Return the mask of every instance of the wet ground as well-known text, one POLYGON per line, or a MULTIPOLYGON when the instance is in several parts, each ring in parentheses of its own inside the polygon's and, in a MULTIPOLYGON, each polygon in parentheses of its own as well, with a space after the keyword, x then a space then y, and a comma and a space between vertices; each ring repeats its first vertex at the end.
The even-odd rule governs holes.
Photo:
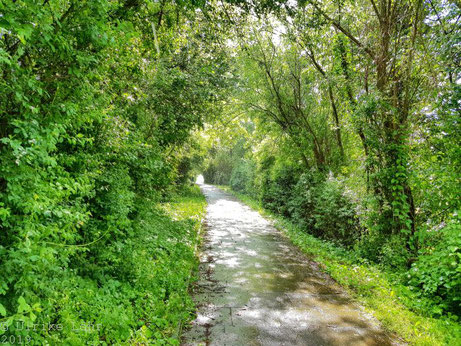
POLYGON ((256 212, 217 188, 209 185, 200 185, 208 201, 207 224, 207 233, 200 264, 200 279, 194 287, 194 298, 198 305, 197 318, 184 333, 182 345, 381 345, 394 344, 379 327, 378 323, 351 300, 340 286, 319 270, 316 264, 311 261, 256 212))

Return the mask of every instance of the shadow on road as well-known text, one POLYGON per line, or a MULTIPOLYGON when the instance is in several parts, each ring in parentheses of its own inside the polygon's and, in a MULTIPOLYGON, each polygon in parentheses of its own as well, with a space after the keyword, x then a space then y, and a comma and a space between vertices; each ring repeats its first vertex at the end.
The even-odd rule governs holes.
POLYGON ((210 185, 200 185, 208 201, 207 218, 207 233, 201 258, 199 281, 194 285, 194 299, 198 307, 197 317, 185 333, 182 341, 183 345, 386 345, 396 344, 382 330, 374 319, 357 306, 333 280, 319 270, 317 265, 311 261, 256 212, 243 204, 230 195, 210 185))

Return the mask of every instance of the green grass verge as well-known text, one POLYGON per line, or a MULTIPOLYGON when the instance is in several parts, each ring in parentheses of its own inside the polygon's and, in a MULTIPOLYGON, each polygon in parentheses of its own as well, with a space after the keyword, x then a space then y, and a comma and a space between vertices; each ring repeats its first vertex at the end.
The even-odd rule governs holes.
POLYGON ((189 293, 190 276, 198 267, 197 247, 200 241, 200 234, 205 213, 206 202, 198 187, 194 186, 180 191, 167 202, 163 203, 141 197, 136 205, 136 212, 122 237, 104 243, 104 239, 76 252, 66 270, 52 271, 46 279, 48 284, 38 286, 43 297, 38 307, 30 307, 23 297, 21 310, 12 316, 0 317, 0 338, 8 344, 25 343, 29 345, 150 345, 179 345, 181 325, 193 316, 195 308, 189 293), (25 316, 36 324, 18 324, 25 316), (30 309, 36 309, 35 315, 30 309))
POLYGON ((138 214, 133 222, 132 232, 127 236, 125 241, 104 248, 102 264, 92 266, 85 269, 88 276, 74 275, 62 279, 53 286, 56 297, 52 304, 60 308, 58 316, 44 316, 52 320, 56 320, 65 327, 90 322, 99 324, 98 328, 83 330, 76 329, 70 330, 53 331, 43 336, 39 334, 25 331, 25 336, 32 336, 30 345, 49 344, 83 345, 92 344, 110 345, 114 344, 159 345, 179 345, 181 326, 193 316, 195 308, 189 293, 190 274, 198 268, 197 246, 205 212, 206 202, 198 187, 194 186, 180 191, 167 202, 157 203, 147 200, 140 200, 138 214), (47 342, 39 342, 39 337, 43 337, 47 342), (91 274, 96 278, 87 277, 91 274))
POLYGON ((354 254, 330 242, 321 240, 307 233, 286 220, 262 208, 258 201, 246 195, 232 191, 227 185, 218 187, 232 194, 246 204, 274 222, 274 226, 280 230, 296 245, 304 252, 320 264, 321 268, 346 289, 365 309, 376 317, 387 330, 396 334, 410 344, 415 345, 461 345, 461 325, 451 320, 442 318, 438 319, 425 316, 412 310, 406 303, 413 298, 411 293, 406 287, 393 283, 392 273, 387 273, 383 269, 368 263, 360 263, 354 254))
MULTIPOLYGON (((198 249, 201 242, 201 237, 203 229, 203 221, 206 214, 206 200, 197 185, 183 189, 172 198, 170 202, 164 203, 160 206, 172 220, 179 223, 186 224, 188 231, 184 241, 193 254, 193 259, 189 258, 189 262, 184 264, 187 269, 187 276, 183 275, 182 279, 186 282, 180 293, 183 298, 182 306, 177 306, 179 314, 174 324, 174 333, 166 333, 171 337, 167 340, 169 344, 179 344, 183 325, 190 320, 194 314, 195 307, 189 294, 189 287, 193 273, 198 269, 198 249)), ((162 341, 157 343, 164 344, 162 341)), ((152 342, 153 340, 144 340, 152 342)))

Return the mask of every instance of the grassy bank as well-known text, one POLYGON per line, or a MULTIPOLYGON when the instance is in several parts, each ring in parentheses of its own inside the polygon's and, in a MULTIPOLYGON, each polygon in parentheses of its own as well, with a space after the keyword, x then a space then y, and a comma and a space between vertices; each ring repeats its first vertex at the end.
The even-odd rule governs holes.
POLYGON ((182 327, 192 315, 195 308, 188 291, 192 272, 196 269, 198 264, 197 257, 197 249, 200 242, 200 233, 202 229, 202 222, 205 216, 206 200, 196 185, 178 192, 169 202, 163 203, 159 206, 169 218, 168 220, 163 219, 158 225, 158 231, 163 232, 168 241, 174 248, 168 249, 160 264, 163 268, 163 272, 167 275, 164 279, 166 294, 169 298, 167 308, 162 310, 160 314, 154 317, 155 322, 148 327, 144 326, 138 338, 132 341, 139 343, 169 344, 178 345, 182 327))
POLYGON ((286 220, 263 209, 258 201, 248 196, 232 191, 229 187, 219 186, 224 190, 231 193, 248 205, 273 221, 275 226, 279 229, 296 245, 304 252, 320 264, 322 269, 349 291, 352 296, 380 321, 385 328, 401 337, 410 344, 419 345, 461 345, 461 326, 456 322, 447 318, 436 319, 424 315, 423 311, 414 311, 412 301, 415 297, 407 288, 394 282, 392 273, 376 266, 362 261, 352 252, 339 247, 335 244, 318 239, 302 230, 286 220))
POLYGON ((146 258, 137 257, 137 263, 133 266, 133 271, 143 271, 142 280, 150 283, 151 291, 145 290, 144 294, 148 297, 152 309, 146 314, 145 319, 129 342, 138 344, 171 345, 179 345, 179 338, 182 325, 189 320, 194 310, 194 306, 188 291, 191 273, 198 265, 196 253, 203 218, 205 214, 206 202, 197 185, 180 191, 169 200, 156 206, 156 212, 150 212, 141 218, 143 225, 143 235, 138 241, 139 250, 145 254, 146 258), (150 252, 151 246, 154 253, 150 252))
POLYGON ((104 239, 89 244, 73 257, 68 270, 62 270, 56 278, 52 278, 50 286, 42 288, 43 294, 48 294, 41 304, 31 305, 28 297, 20 299, 20 308, 17 313, 0 319, 0 334, 4 340, 13 344, 25 342, 30 345, 57 344, 83 345, 90 344, 132 344, 179 345, 180 326, 190 318, 195 309, 188 291, 191 272, 198 266, 196 251, 205 210, 206 202, 197 186, 182 190, 167 203, 160 203, 145 199, 139 199, 129 232, 122 237, 103 243, 104 239), (95 254, 93 263, 84 258, 85 253, 95 254))

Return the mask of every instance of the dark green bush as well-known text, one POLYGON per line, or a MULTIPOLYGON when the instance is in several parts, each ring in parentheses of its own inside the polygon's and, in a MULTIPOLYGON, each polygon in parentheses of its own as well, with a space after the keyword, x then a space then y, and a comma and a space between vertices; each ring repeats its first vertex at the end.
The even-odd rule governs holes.
POLYGON ((239 192, 243 192, 247 194, 252 195, 252 193, 254 188, 253 184, 255 167, 250 161, 242 160, 233 168, 230 180, 230 185, 233 190, 239 192))
POLYGON ((317 236, 327 239, 336 240, 345 245, 352 245, 357 238, 359 233, 358 220, 354 205, 351 201, 345 194, 344 187, 337 181, 332 178, 323 182, 319 187, 314 201, 315 205, 314 219, 315 221, 314 231, 317 236))
POLYGON ((448 311, 453 313, 460 317, 461 311, 461 223, 453 221, 438 231, 431 231, 439 234, 432 236, 433 240, 428 242, 420 251, 416 262, 413 263, 407 277, 408 284, 413 287, 415 292, 422 297, 430 298, 438 305, 433 309, 433 313, 440 314, 444 311, 448 311))
POLYGON ((262 184, 261 199, 263 207, 264 207, 281 215, 288 217, 291 215, 290 211, 289 202, 292 197, 292 190, 296 183, 299 176, 298 169, 291 166, 284 166, 274 168, 271 175, 270 171, 266 171, 262 184))
POLYGON ((315 227, 315 220, 314 216, 316 212, 316 199, 319 192, 318 188, 324 177, 320 174, 309 172, 301 175, 301 176, 294 188, 292 197, 289 202, 290 210, 294 221, 303 229, 305 229, 312 233, 315 227))
POLYGON ((319 237, 339 242, 344 245, 352 245, 357 238, 359 233, 358 219, 353 204, 345 194, 344 189, 338 181, 332 178, 325 179, 322 174, 309 172, 302 175, 296 185, 291 199, 289 203, 291 212, 293 216, 294 221, 309 232, 319 237))

